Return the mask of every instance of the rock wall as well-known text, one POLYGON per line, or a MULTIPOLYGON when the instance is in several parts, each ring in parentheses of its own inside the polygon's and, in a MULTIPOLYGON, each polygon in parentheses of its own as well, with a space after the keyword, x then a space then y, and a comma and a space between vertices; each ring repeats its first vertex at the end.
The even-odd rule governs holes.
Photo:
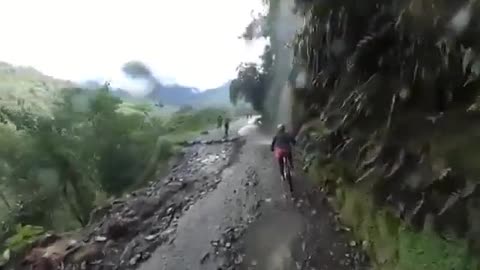
MULTIPOLYGON (((478 123, 480 114, 476 109, 477 98, 480 87, 478 50, 480 43, 476 38, 480 30, 479 7, 476 1, 405 0, 373 1, 298 1, 303 3, 301 11, 308 20, 304 29, 297 37, 294 48, 297 63, 307 72, 308 84, 295 92, 294 113, 296 123, 304 123, 300 136, 308 165, 313 165, 314 175, 336 199, 340 213, 363 237, 370 235, 363 226, 372 227, 381 235, 386 235, 393 255, 379 255, 389 251, 373 248, 380 266, 395 261, 397 266, 406 261, 398 258, 413 258, 402 245, 414 247, 424 237, 427 246, 421 248, 427 254, 434 247, 449 246, 443 249, 447 254, 450 247, 454 247, 450 257, 461 258, 458 262, 443 262, 446 269, 474 269, 467 254, 480 254, 480 189, 478 185, 480 148, 478 123), (461 264, 469 265, 462 268, 456 268, 461 264), (366 216, 356 217, 360 212, 366 216)), ((412 268, 405 264, 400 269, 431 269, 427 268, 412 268)))

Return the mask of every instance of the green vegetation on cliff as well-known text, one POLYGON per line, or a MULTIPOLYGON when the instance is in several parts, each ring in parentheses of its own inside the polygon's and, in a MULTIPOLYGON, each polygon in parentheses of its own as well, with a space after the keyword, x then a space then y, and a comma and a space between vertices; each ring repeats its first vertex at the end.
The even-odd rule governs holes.
POLYGON ((67 81, 58 80, 45 75, 32 68, 24 67, 16 67, 0 61, 0 106, 6 108, 14 109, 23 106, 35 113, 44 114, 50 113, 53 104, 61 100, 61 95, 59 89, 72 87, 75 85, 67 81))
POLYGON ((344 166, 338 164, 321 162, 321 163, 314 162, 310 170, 310 177, 318 181, 318 184, 322 186, 331 197, 331 202, 338 212, 340 218, 353 232, 355 236, 359 239, 358 243, 371 255, 373 265, 378 269, 413 270, 418 269, 433 270, 466 269, 476 270, 480 266, 469 251, 467 241, 458 238, 453 235, 441 236, 434 231, 431 224, 427 224, 422 228, 414 228, 405 223, 389 208, 380 207, 374 203, 371 191, 368 186, 362 185, 353 186, 345 182, 345 178, 349 178, 344 166))

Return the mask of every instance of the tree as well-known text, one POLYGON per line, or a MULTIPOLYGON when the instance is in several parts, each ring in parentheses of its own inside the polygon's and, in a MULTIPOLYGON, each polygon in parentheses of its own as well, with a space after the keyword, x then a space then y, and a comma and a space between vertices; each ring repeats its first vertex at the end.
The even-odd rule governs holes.
MULTIPOLYGON (((134 183, 138 175, 143 174, 145 163, 153 153, 158 135, 153 132, 160 130, 151 124, 162 124, 158 121, 145 125, 146 114, 127 115, 117 112, 121 100, 111 95, 106 87, 93 91, 85 91, 81 89, 65 90, 63 99, 53 111, 52 117, 34 115, 25 110, 17 111, 4 109, 2 115, 5 120, 14 124, 19 133, 25 135, 25 149, 15 149, 15 155, 8 158, 8 164, 5 176, 8 180, 9 187, 14 190, 21 202, 21 206, 18 210, 17 221, 24 223, 52 226, 52 217, 45 213, 45 209, 55 209, 58 202, 58 194, 62 194, 62 200, 67 206, 70 212, 81 225, 86 225, 95 200, 96 192, 101 189, 109 194, 118 195, 134 183)), ((2 147, 6 152, 9 148, 2 147)))
POLYGON ((267 86, 266 77, 261 71, 257 64, 253 63, 244 63, 239 66, 237 78, 233 80, 230 86, 230 100, 234 105, 240 99, 244 100, 252 105, 253 109, 259 112, 264 112, 264 103, 266 95, 267 90, 268 90, 267 86))

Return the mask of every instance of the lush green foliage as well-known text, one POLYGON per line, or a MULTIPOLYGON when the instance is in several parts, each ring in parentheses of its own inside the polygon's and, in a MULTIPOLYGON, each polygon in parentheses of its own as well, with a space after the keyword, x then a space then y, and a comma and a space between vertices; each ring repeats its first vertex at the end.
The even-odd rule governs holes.
POLYGON ((330 200, 338 212, 343 224, 350 226, 349 228, 360 241, 363 249, 369 254, 371 262, 375 269, 396 269, 400 270, 429 269, 441 270, 452 269, 462 269, 471 270, 478 269, 478 260, 469 253, 467 241, 455 237, 451 235, 439 235, 433 231, 432 224, 416 230, 404 222, 389 209, 376 206, 367 186, 357 187, 350 185, 347 180, 351 175, 351 171, 342 163, 316 159, 309 171, 311 178, 316 180, 328 194, 334 195, 335 199, 330 200))
POLYGON ((18 224, 15 229, 14 234, 7 239, 6 240, 3 246, 3 251, 0 257, 0 267, 7 263, 10 259, 12 253, 17 254, 27 248, 36 241, 42 236, 44 232, 44 228, 40 226, 25 225, 25 226, 18 224))
POLYGON ((47 229, 65 230, 87 224, 90 212, 98 204, 110 196, 116 196, 155 177, 160 164, 165 164, 174 151, 173 146, 167 135, 199 131, 214 123, 217 115, 224 111, 210 110, 181 112, 173 113, 169 119, 164 119, 151 112, 154 108, 147 106, 136 106, 141 113, 124 113, 121 109, 122 101, 110 94, 108 87, 102 89, 87 91, 80 89, 63 90, 63 100, 54 106, 51 116, 32 113, 25 109, 16 110, 3 107, 0 111, 1 118, 4 124, 0 125, 0 218, 4 221, 1 240, 14 233, 16 224, 29 224, 42 226, 47 229))
POLYGON ((59 89, 73 87, 73 83, 52 78, 41 73, 32 68, 14 66, 0 61, 0 107, 4 107, 12 109, 17 108, 20 106, 27 108, 37 114, 51 114, 51 104, 60 100, 60 93, 59 89))
POLYGON ((25 245, 32 244, 40 236, 44 233, 44 229, 42 227, 38 226, 27 225, 23 226, 19 224, 16 228, 15 234, 10 237, 6 240, 6 245, 8 250, 15 252, 21 250, 27 246, 25 245))
POLYGON ((238 68, 237 78, 233 80, 230 86, 230 99, 233 104, 236 104, 239 100, 243 100, 250 104, 254 110, 261 113, 265 113, 265 101, 271 86, 274 73, 273 70, 275 61, 274 60, 274 53, 271 46, 266 46, 263 55, 261 56, 262 64, 260 65, 253 63, 242 63, 238 68))

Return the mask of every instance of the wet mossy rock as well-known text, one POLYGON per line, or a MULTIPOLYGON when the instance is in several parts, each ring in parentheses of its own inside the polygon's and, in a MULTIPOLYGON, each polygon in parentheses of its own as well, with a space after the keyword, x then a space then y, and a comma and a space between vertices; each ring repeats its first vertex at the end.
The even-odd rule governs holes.
POLYGON ((293 119, 303 124, 299 140, 311 178, 319 182, 333 199, 343 221, 352 226, 358 237, 368 242, 368 249, 379 269, 479 269, 472 258, 480 256, 480 145, 479 111, 480 71, 480 1, 414 0, 371 0, 367 1, 339 0, 314 1, 296 0, 306 19, 305 28, 298 34, 293 46, 298 69, 304 70, 309 80, 302 91, 295 92, 294 109, 301 116, 293 119))

